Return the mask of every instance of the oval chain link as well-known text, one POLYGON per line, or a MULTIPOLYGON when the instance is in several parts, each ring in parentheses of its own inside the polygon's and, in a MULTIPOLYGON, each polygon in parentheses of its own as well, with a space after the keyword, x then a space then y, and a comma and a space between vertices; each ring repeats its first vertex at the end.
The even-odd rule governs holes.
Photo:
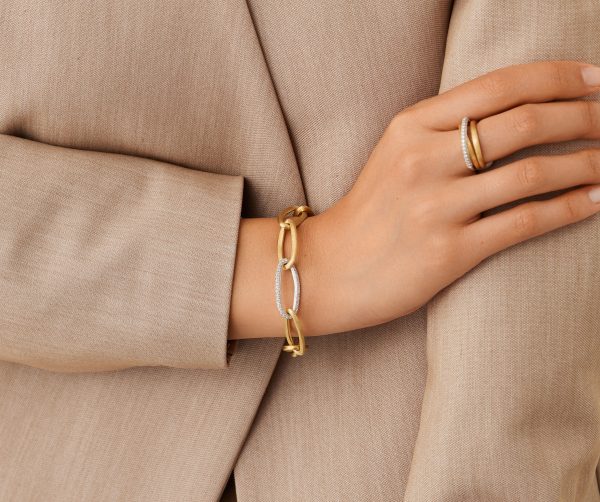
POLYGON ((290 315, 291 319, 284 319, 285 327, 285 336, 287 341, 287 345, 284 345, 282 349, 285 352, 291 352, 293 358, 295 357, 303 355, 308 345, 305 344, 305 340, 303 335, 300 321, 295 312, 289 307, 286 312, 290 315), (298 338, 298 342, 296 343, 293 338, 291 327, 292 323, 298 338))
POLYGON ((278 238, 278 259, 281 260, 284 256, 284 247, 286 230, 290 230, 291 244, 291 255, 284 266, 285 270, 289 270, 295 263, 297 255, 298 240, 297 235, 297 228, 312 212, 309 206, 290 206, 282 211, 278 216, 278 221, 280 226, 280 230, 278 238))

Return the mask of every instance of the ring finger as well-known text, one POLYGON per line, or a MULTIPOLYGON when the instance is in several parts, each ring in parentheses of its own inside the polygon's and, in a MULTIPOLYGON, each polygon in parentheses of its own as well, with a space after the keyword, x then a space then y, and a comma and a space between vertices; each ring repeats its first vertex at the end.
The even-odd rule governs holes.
POLYGON ((478 214, 501 205, 530 196, 574 187, 579 185, 600 183, 600 149, 587 149, 568 154, 545 156, 533 156, 518 160, 499 169, 490 170, 479 175, 459 179, 454 182, 448 207, 452 214, 450 216, 454 221, 461 222, 469 221, 478 214))

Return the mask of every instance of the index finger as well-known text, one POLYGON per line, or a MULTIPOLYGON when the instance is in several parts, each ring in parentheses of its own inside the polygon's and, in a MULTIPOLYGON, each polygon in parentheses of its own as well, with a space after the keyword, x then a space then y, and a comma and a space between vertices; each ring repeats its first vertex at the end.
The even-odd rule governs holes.
POLYGON ((536 103, 584 96, 600 90, 600 84, 596 77, 596 85, 587 85, 582 72, 583 68, 599 68, 591 64, 568 60, 554 60, 512 65, 494 70, 466 82, 437 95, 418 102, 410 108, 417 113, 419 122, 432 129, 446 131, 458 128, 461 119, 465 116, 475 119, 481 119, 525 103, 536 103))

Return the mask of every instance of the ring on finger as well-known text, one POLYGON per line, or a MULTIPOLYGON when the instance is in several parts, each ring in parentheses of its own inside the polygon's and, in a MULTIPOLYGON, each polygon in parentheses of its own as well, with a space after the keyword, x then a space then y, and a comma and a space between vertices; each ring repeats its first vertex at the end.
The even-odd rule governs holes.
POLYGON ((478 134, 477 127, 477 121, 466 116, 463 117, 459 126, 460 138, 464 162, 469 169, 475 172, 477 172, 492 165, 493 161, 486 163, 484 159, 478 134))

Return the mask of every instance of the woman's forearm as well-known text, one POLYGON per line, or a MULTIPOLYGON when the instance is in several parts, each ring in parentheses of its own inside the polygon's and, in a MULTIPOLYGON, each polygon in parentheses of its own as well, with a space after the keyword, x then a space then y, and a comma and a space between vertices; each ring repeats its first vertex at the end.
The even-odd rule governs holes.
MULTIPOLYGON (((547 102, 557 98, 583 97, 600 90, 600 68, 573 61, 540 62, 498 69, 398 112, 389 124, 349 192, 327 210, 306 219, 298 228, 300 246, 297 264, 302 283, 301 318, 306 336, 348 331, 389 321, 417 310, 441 290, 492 255, 515 244, 587 218, 600 210, 600 154, 598 149, 589 149, 560 156, 539 156, 517 160, 499 169, 488 169, 491 162, 531 145, 574 139, 596 139, 600 136, 598 104, 581 100, 547 102), (483 213, 514 201, 563 189, 572 189, 550 199, 524 202, 486 218, 483 213), (473 177, 473 160, 467 150, 468 138, 464 124, 471 126, 471 136, 484 145, 477 161, 479 174, 473 177)), ((230 338, 282 336, 283 321, 274 305, 274 274, 277 262, 277 238, 279 227, 276 218, 242 219, 240 230, 231 313, 230 338)), ((292 283, 287 273, 282 285, 286 305, 291 303, 292 283)))

